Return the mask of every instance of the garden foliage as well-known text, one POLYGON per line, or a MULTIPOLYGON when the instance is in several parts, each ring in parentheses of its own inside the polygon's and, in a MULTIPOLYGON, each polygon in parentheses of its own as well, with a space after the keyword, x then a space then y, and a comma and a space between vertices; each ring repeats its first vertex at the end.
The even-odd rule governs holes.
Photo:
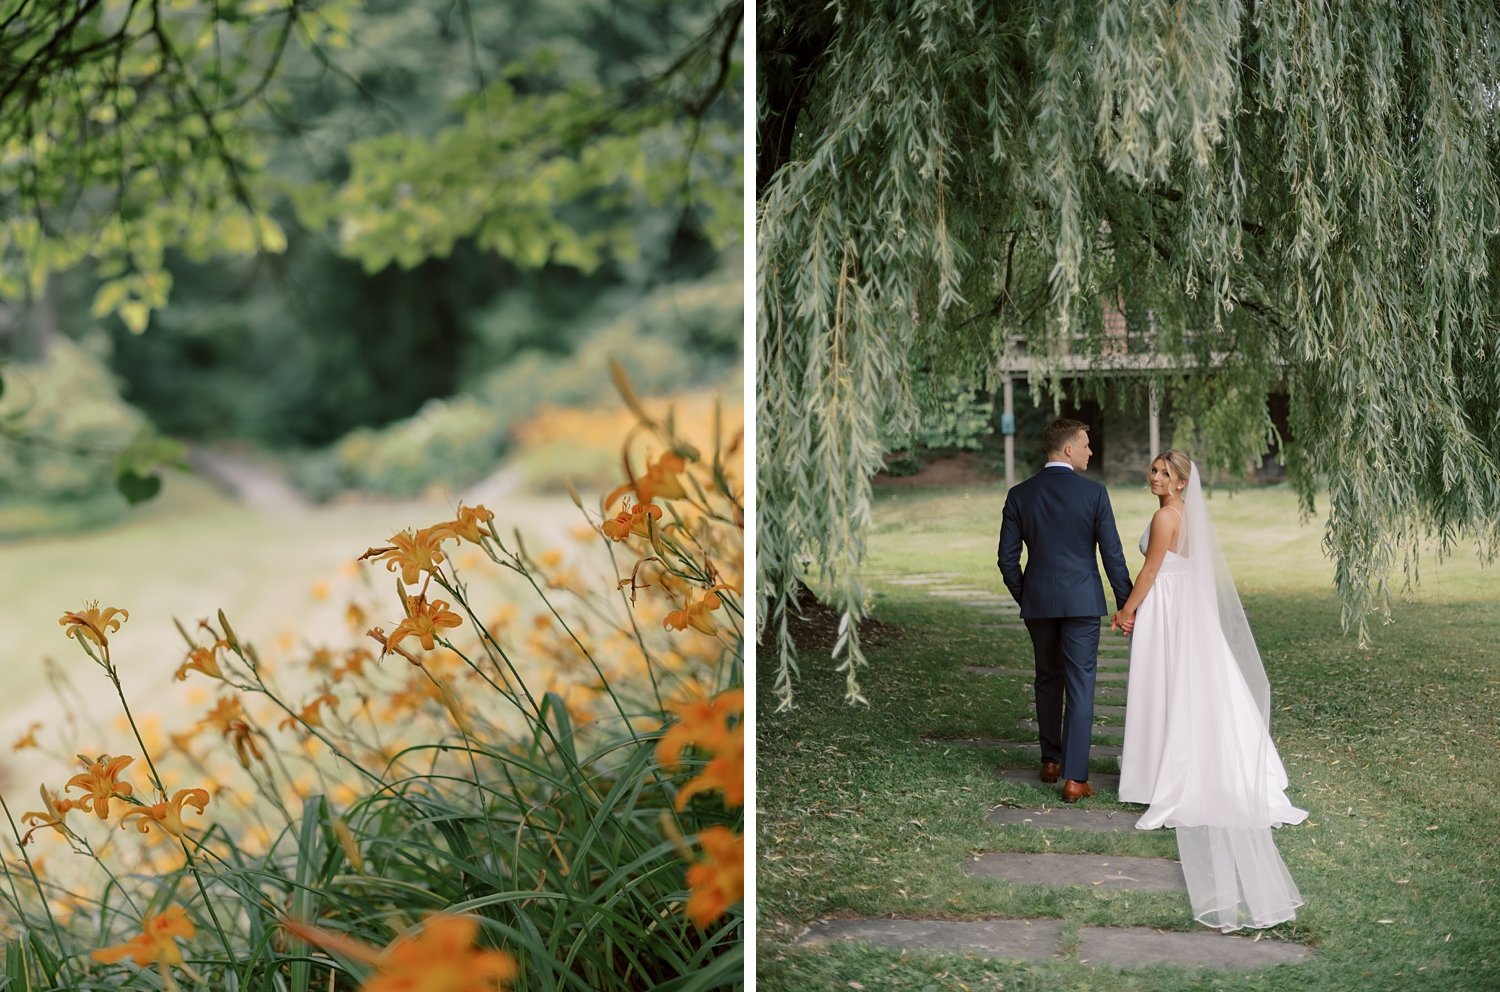
MULTIPOLYGON (((86 603, 59 620, 128 716, 130 745, 113 755, 100 740, 69 742, 81 753, 42 784, 39 809, 7 809, 15 835, 1 892, 5 974, 24 988, 398 989, 468 992, 501 988, 694 990, 736 986, 743 962, 743 498, 738 435, 699 451, 641 403, 620 378, 636 419, 624 446, 625 482, 584 516, 575 551, 531 548, 484 506, 459 506, 453 519, 401 532, 359 555, 363 577, 348 605, 351 643, 309 646, 293 670, 274 673, 249 635, 224 615, 180 625, 185 651, 177 678, 201 680, 215 691, 213 708, 162 733, 126 703, 131 623, 153 622, 113 604, 86 603), (526 593, 496 603, 502 575, 526 593)), ((38 727, 16 747, 36 747, 38 727)))

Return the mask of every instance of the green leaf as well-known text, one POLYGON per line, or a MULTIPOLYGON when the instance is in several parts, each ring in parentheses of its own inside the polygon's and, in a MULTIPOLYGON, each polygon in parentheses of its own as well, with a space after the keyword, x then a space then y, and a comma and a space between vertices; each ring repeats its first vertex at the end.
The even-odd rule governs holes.
POLYGON ((125 302, 129 288, 129 281, 124 278, 102 283, 97 292, 91 310, 92 315, 96 317, 103 317, 119 308, 121 304, 125 302))
POLYGON ((160 476, 155 474, 141 475, 127 469, 116 476, 117 489, 132 506, 150 500, 159 494, 162 484, 160 476))
POLYGON ((150 310, 145 303, 138 301, 130 301, 120 305, 118 311, 121 318, 132 333, 139 334, 143 333, 147 327, 149 322, 150 310))

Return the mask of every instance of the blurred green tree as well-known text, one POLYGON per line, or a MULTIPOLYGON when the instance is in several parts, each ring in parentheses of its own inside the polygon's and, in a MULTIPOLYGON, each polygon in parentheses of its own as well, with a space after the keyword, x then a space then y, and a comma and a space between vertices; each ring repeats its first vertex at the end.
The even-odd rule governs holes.
MULTIPOLYGON (((741 4, 647 0, 556 5, 260 0, 215 3, 101 0, 52 5, 0 0, 8 56, 0 73, 0 186, 15 192, 0 203, 0 298, 26 303, 78 337, 100 319, 113 329, 114 365, 126 380, 126 394, 165 429, 191 436, 248 436, 272 443, 324 444, 354 426, 400 418, 533 344, 565 352, 578 338, 564 333, 622 284, 640 293, 665 280, 702 275, 739 232, 741 4), (517 290, 532 301, 512 334, 485 317, 517 290)), ((44 335, 0 324, 0 356, 24 357, 44 335)))

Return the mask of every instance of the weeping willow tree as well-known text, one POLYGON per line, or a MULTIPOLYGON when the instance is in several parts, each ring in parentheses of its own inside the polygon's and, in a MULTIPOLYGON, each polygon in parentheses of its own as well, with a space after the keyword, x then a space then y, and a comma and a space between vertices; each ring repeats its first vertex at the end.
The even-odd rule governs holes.
POLYGON ((1275 387, 1291 398, 1283 457, 1305 514, 1327 490, 1326 551, 1334 561, 1345 626, 1365 637, 1367 618, 1388 606, 1389 582, 1414 577, 1419 548, 1446 553, 1471 542, 1492 561, 1500 534, 1500 270, 1497 110, 1500 82, 1500 15, 1493 4, 1438 0, 1428 4, 1059 0, 994 4, 977 0, 774 0, 760 5, 758 192, 758 558, 762 635, 778 640, 777 693, 790 706, 797 660, 787 627, 803 579, 844 616, 833 656, 857 701, 865 591, 859 575, 883 438, 899 435, 914 420, 913 384, 931 376, 988 377, 1009 338, 1039 362, 1032 389, 1057 394, 1064 351, 1106 359, 1101 300, 1122 308, 1131 326, 1155 328, 1154 348, 1199 373, 1157 372, 1222 462, 1260 454, 1272 433, 1264 398, 1275 387))

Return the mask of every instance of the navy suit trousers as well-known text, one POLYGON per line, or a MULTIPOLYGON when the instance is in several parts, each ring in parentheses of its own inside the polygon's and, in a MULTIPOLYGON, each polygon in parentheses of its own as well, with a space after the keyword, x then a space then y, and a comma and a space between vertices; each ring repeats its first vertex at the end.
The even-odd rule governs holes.
POLYGON ((1035 667, 1035 703, 1042 761, 1061 761, 1063 779, 1087 782, 1093 718, 1097 654, 1101 631, 1098 616, 1076 617, 1026 619, 1025 623, 1033 643, 1035 667))

